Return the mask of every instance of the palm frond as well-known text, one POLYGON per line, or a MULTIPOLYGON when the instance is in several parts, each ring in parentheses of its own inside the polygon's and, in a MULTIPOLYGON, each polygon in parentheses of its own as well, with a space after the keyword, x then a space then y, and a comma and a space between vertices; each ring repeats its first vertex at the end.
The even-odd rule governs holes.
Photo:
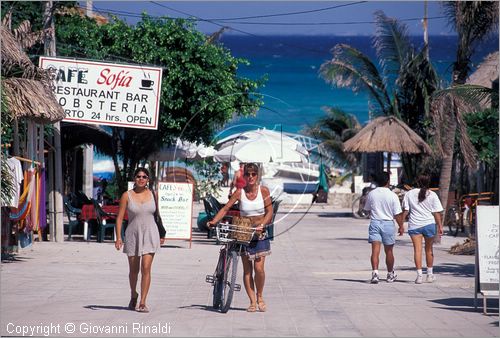
POLYGON ((490 97, 492 90, 485 87, 474 85, 461 85, 437 91, 432 95, 431 114, 436 126, 440 126, 435 130, 437 138, 435 139, 438 152, 444 155, 443 142, 443 137, 450 135, 455 135, 456 130, 449 130, 454 125, 449 123, 452 118, 456 121, 455 127, 457 128, 460 136, 458 137, 460 145, 460 149, 466 164, 473 169, 476 166, 477 152, 471 142, 467 130, 463 115, 481 110, 481 102, 490 97))
POLYGON ((213 33, 209 36, 207 37, 206 42, 210 44, 212 44, 220 40, 220 39, 222 35, 229 27, 225 26, 218 30, 218 31, 213 33))
POLYGON ((14 36, 20 45, 22 49, 26 49, 31 47, 37 43, 40 43, 44 41, 44 39, 52 33, 52 29, 50 28, 34 32, 33 33, 30 21, 26 20, 22 22, 17 28, 12 30, 14 36))
POLYGON ((376 66, 370 61, 368 57, 355 48, 345 44, 338 44, 332 49, 333 55, 332 60, 323 63, 320 68, 320 74, 326 82, 338 87, 343 88, 348 87, 357 93, 364 89, 369 93, 374 102, 376 102, 381 111, 387 112, 390 105, 390 100, 387 93, 385 84, 376 66))
POLYGON ((455 2, 445 2, 445 12, 449 18, 450 22, 459 35, 462 35, 469 43, 482 40, 498 27, 498 9, 499 9, 497 1, 459 1, 455 2))
POLYGON ((467 129, 467 125, 462 114, 457 114, 456 117, 457 119, 458 139, 460 147, 460 151, 464 159, 465 164, 469 167, 473 169, 477 168, 477 162, 478 154, 476 149, 472 143, 470 139, 469 134, 467 129))
POLYGON ((2 23, 1 21, 2 26, 9 27, 12 19, 13 6, 10 6, 9 9, 5 15, 2 19, 2 23))
POLYGON ((408 34, 408 29, 406 25, 392 18, 387 17, 382 11, 375 11, 376 29, 376 33, 373 39, 373 43, 376 50, 379 61, 384 71, 384 75, 392 79, 397 78, 401 71, 402 67, 406 66, 408 62, 412 59, 415 52, 410 42, 408 34))
POLYGON ((13 177, 12 177, 10 168, 9 168, 6 156, 2 153, 0 153, 1 165, 1 172, 2 178, 1 182, 0 199, 2 205, 7 205, 5 202, 11 200, 11 196, 13 195, 14 183, 13 177))
POLYGON ((494 92, 492 89, 483 86, 466 84, 467 85, 459 85, 434 92, 432 96, 432 100, 437 104, 441 104, 441 99, 445 97, 450 96, 459 103, 464 113, 472 112, 481 110, 481 102, 489 99, 494 92))

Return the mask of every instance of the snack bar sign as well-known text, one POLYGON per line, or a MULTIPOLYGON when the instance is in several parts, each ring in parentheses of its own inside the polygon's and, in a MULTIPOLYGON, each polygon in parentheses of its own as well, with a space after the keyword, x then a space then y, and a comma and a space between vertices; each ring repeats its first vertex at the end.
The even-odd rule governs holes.
POLYGON ((52 69, 55 73, 53 85, 53 91, 59 103, 65 111, 64 121, 80 123, 148 129, 158 129, 158 121, 162 72, 161 68, 105 63, 82 60, 40 57, 40 67, 44 69, 52 69))

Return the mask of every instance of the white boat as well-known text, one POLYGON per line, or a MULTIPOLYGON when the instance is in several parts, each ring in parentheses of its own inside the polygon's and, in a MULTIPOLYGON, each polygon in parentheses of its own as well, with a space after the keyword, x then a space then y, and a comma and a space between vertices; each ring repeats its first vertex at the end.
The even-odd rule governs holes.
POLYGON ((262 181, 270 190, 272 196, 278 196, 284 193, 287 194, 310 194, 316 191, 319 183, 319 165, 308 163, 270 163, 265 165, 264 164, 262 181))

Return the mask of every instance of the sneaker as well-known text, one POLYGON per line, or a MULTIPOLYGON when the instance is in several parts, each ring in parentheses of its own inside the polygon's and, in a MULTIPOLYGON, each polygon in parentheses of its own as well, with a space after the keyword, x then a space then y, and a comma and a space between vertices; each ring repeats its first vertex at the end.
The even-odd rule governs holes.
POLYGON ((378 284, 379 280, 378 274, 374 273, 372 273, 372 277, 370 282, 373 284, 378 284))
POLYGON ((432 282, 436 281, 436 276, 435 278, 434 274, 428 274, 426 278, 426 282, 429 283, 434 283, 432 282))
POLYGON ((422 284, 423 282, 423 275, 417 275, 417 277, 415 281, 415 284, 422 284))
POLYGON ((386 279, 388 283, 390 283, 394 282, 397 278, 397 276, 394 271, 387 273, 387 279, 386 279))

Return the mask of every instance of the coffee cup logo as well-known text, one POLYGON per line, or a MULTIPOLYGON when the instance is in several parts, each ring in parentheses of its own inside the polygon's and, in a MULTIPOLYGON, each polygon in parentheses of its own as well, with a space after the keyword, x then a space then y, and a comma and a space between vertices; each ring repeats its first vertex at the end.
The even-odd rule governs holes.
POLYGON ((149 79, 142 79, 141 82, 141 88, 139 89, 148 90, 152 90, 152 86, 154 85, 154 81, 149 79))

